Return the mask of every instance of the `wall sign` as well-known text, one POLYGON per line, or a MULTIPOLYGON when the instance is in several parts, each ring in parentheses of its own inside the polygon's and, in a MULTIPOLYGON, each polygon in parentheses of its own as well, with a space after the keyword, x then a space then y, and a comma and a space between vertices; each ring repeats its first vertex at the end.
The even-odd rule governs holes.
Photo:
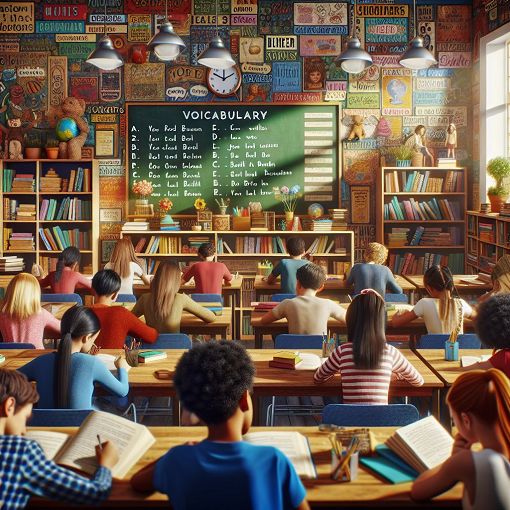
POLYGON ((351 186, 350 190, 351 218, 351 223, 360 223, 365 224, 370 223, 370 215, 371 213, 370 208, 371 204, 370 195, 370 186, 351 186))
POLYGON ((4 34, 15 33, 34 33, 34 2, 2 2, 0 5, 0 33, 4 34))

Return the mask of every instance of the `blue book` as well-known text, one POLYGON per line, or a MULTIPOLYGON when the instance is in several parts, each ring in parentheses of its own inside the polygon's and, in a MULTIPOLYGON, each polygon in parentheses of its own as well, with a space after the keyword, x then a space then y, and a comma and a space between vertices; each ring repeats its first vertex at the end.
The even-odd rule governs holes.
POLYGON ((362 457, 360 460, 360 464, 366 467, 392 484, 399 484, 414 481, 416 477, 410 475, 408 471, 404 470, 399 466, 391 461, 381 457, 362 457))

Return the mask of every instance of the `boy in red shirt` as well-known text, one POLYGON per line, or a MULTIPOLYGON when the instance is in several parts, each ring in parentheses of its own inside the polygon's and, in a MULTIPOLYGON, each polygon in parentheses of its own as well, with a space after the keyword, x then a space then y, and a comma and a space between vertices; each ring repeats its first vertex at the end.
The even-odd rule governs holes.
POLYGON ((121 286, 121 280, 119 275, 113 270, 103 270, 96 273, 92 280, 92 287, 96 297, 95 304, 90 307, 99 319, 101 327, 99 335, 95 341, 96 346, 106 349, 110 349, 123 348, 125 341, 127 335, 132 336, 145 342, 154 343, 158 336, 158 330, 148 326, 123 306, 112 306, 116 299, 121 286))
POLYGON ((222 294, 222 285, 223 281, 230 282, 233 277, 224 263, 213 261, 215 254, 215 246, 211 243, 202 243, 198 250, 198 255, 200 262, 195 263, 184 272, 182 279, 184 283, 188 282, 194 276, 196 289, 196 293, 215 294, 222 294))

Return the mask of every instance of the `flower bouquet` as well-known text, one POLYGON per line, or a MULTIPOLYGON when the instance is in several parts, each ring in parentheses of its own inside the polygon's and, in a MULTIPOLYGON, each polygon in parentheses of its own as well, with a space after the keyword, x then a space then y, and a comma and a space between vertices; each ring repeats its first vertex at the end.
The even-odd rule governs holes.
POLYGON ((152 205, 149 205, 148 198, 153 192, 153 186, 151 182, 146 180, 139 181, 134 181, 132 188, 132 192, 140 197, 135 202, 135 215, 153 215, 154 213, 152 205))
POLYGON ((296 184, 291 187, 281 186, 280 188, 276 187, 273 188, 274 194, 276 199, 282 202, 285 212, 285 217, 287 221, 292 221, 297 203, 297 201, 302 195, 300 186, 296 184))

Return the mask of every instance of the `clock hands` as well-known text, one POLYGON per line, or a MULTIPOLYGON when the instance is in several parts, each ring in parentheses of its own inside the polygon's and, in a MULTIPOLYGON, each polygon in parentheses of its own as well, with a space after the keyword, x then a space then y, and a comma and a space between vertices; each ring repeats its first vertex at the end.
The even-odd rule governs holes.
POLYGON ((224 80, 229 79, 227 78, 231 78, 230 77, 235 75, 235 73, 231 73, 231 74, 227 76, 224 78, 222 79, 224 80))
POLYGON ((212 74, 217 77, 223 80, 225 80, 225 78, 218 74, 213 72, 212 74))

